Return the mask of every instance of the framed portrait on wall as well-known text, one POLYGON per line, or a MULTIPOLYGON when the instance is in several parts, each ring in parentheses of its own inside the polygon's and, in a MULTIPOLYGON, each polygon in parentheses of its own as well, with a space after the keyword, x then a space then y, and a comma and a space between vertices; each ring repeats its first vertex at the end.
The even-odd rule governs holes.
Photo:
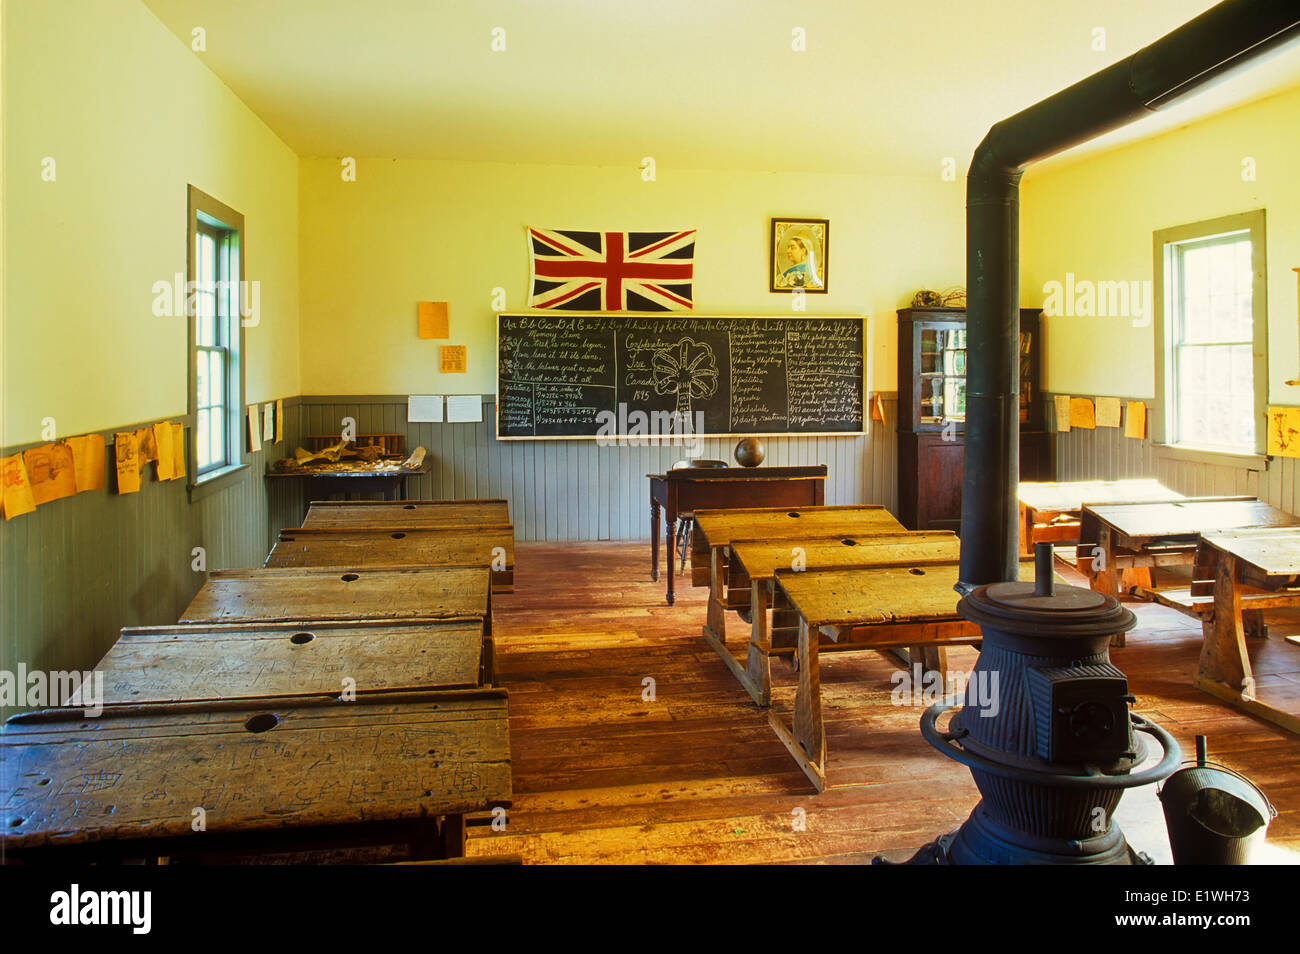
POLYGON ((828 289, 828 264, 829 220, 805 218, 771 218, 769 291, 775 293, 792 293, 796 288, 808 293, 826 293, 828 289))

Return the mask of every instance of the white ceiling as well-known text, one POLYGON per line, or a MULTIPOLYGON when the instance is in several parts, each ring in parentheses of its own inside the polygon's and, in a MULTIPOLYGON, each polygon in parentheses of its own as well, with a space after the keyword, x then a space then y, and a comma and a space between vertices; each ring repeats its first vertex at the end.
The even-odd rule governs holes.
MULTIPOLYGON (((930 174, 950 155, 962 171, 989 125, 1137 50, 1213 5, 1212 0, 805 0, 459 0, 142 0, 188 46, 195 26, 206 30, 207 52, 196 54, 298 154, 633 166, 652 155, 661 167, 930 174), (807 52, 791 51, 793 28, 806 30, 807 52), (506 52, 492 52, 492 30, 505 29, 506 52), (1091 49, 1096 27, 1105 29, 1106 52, 1091 49)), ((1081 149, 1092 149, 1145 135, 1300 84, 1300 44, 1182 105, 1081 149)))

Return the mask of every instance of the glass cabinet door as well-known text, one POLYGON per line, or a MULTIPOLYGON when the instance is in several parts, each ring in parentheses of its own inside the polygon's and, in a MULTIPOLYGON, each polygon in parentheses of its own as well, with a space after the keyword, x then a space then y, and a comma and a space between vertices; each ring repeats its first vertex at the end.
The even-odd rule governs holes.
POLYGON ((947 326, 922 325, 919 330, 920 405, 919 414, 921 424, 941 424, 946 421, 965 421, 966 329, 947 326))

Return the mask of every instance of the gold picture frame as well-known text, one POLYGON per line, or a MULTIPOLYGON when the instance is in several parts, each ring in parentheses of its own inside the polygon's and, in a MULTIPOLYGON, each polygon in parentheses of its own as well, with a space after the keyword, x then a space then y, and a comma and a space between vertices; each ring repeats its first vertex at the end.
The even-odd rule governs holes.
POLYGON ((829 219, 774 217, 771 221, 769 252, 769 293, 793 293, 797 288, 808 294, 825 294, 828 290, 829 219))

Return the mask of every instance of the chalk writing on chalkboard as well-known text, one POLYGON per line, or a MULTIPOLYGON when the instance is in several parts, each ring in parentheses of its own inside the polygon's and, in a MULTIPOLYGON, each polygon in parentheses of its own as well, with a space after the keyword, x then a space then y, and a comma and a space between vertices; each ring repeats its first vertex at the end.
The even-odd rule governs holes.
POLYGON ((498 436, 504 438, 595 437, 609 421, 628 422, 648 419, 674 421, 694 434, 861 433, 864 425, 864 323, 862 318, 792 317, 634 317, 607 315, 502 314, 498 316, 498 436))

